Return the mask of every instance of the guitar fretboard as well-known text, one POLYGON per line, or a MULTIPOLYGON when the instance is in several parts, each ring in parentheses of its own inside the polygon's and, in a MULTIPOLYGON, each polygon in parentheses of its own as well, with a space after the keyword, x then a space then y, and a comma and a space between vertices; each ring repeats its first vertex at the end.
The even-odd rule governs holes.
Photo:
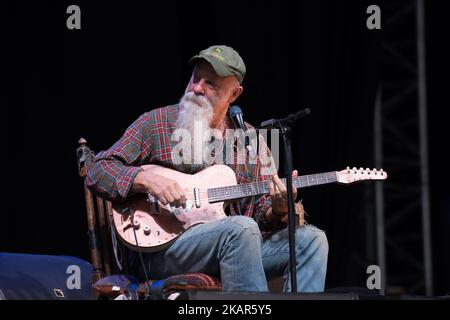
MULTIPOLYGON (((242 184, 232 186, 213 188, 207 189, 208 201, 211 203, 219 202, 253 196, 261 195, 270 193, 269 186, 270 180, 266 181, 242 184)), ((324 173, 300 176, 292 179, 293 183, 296 188, 302 188, 319 185, 337 182, 337 178, 336 171, 324 173)), ((281 181, 286 185, 286 180, 285 178, 281 181)))

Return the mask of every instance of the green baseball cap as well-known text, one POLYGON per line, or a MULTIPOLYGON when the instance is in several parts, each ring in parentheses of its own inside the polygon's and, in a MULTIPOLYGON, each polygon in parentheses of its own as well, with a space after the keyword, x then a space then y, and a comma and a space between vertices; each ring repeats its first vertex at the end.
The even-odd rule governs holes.
POLYGON ((244 62, 238 53, 232 48, 228 46, 222 45, 215 45, 201 51, 199 54, 192 57, 189 62, 191 64, 195 63, 198 59, 203 59, 210 63, 218 76, 224 77, 233 75, 237 78, 240 83, 242 83, 246 72, 246 68, 244 62))

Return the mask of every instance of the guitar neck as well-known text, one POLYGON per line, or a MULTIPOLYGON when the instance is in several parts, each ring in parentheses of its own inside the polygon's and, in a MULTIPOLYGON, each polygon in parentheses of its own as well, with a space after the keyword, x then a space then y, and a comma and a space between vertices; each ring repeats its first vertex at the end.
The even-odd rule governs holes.
MULTIPOLYGON (((207 189, 208 201, 212 203, 238 199, 253 196, 264 195, 270 193, 269 184, 272 180, 250 183, 249 183, 232 186, 213 188, 207 189)), ((297 188, 302 188, 325 184, 337 182, 337 176, 336 171, 323 173, 299 176, 292 179, 293 185, 297 188)), ((286 179, 284 178, 280 180, 286 185, 286 179)))

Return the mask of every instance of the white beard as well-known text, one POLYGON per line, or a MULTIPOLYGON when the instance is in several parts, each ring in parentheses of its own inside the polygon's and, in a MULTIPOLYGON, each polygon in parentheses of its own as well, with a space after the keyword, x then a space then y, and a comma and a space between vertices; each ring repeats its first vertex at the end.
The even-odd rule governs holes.
POLYGON ((211 165, 205 160, 204 153, 211 149, 210 142, 210 138, 213 132, 210 124, 213 117, 213 107, 209 100, 204 96, 197 95, 193 92, 186 92, 180 101, 180 111, 177 118, 176 129, 183 132, 183 139, 189 135, 190 139, 190 145, 184 144, 183 153, 184 164, 207 165, 211 165))

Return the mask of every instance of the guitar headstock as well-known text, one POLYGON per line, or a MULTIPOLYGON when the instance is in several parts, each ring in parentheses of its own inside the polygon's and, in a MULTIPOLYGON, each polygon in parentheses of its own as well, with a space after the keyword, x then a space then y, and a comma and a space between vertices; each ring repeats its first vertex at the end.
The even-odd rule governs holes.
POLYGON ((345 170, 337 171, 337 180, 338 182, 347 184, 358 181, 369 180, 383 180, 387 179, 387 173, 382 169, 378 170, 376 169, 370 170, 369 168, 363 169, 365 168, 351 168, 347 167, 345 170))

